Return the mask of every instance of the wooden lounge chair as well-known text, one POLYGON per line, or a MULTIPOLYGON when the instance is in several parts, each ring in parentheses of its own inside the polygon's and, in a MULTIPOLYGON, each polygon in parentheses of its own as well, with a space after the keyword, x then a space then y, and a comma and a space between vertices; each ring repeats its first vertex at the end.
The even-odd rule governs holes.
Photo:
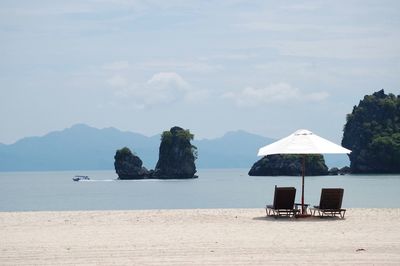
POLYGON ((296 192, 296 188, 292 187, 279 187, 275 186, 274 198, 273 205, 268 205, 266 206, 266 210, 267 216, 272 216, 276 217, 281 216, 289 216, 287 217, 294 216, 298 211, 298 210, 294 208, 295 196, 296 192))
POLYGON ((315 217, 315 213, 318 212, 318 216, 322 217, 323 216, 334 216, 338 215, 342 218, 345 218, 344 217, 346 210, 341 208, 344 191, 344 189, 340 188, 323 188, 321 191, 321 196, 319 206, 313 206, 315 207, 310 209, 313 216, 314 215, 315 217))

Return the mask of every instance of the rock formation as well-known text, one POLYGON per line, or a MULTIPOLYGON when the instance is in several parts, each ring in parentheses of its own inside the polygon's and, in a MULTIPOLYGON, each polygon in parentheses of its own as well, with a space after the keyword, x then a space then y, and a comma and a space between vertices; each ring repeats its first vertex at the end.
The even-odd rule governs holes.
POLYGON ((340 169, 336 167, 332 167, 330 170, 329 168, 328 175, 343 175, 350 174, 351 172, 351 171, 350 167, 346 166, 340 169))
POLYGON ((137 156, 133 154, 129 148, 125 147, 117 151, 114 157, 115 161, 114 164, 116 172, 118 175, 119 179, 140 179, 151 178, 152 172, 147 170, 146 168, 142 166, 142 160, 137 156))
POLYGON ((193 137, 189 130, 185 130, 179 127, 173 127, 170 131, 166 131, 162 134, 159 152, 159 158, 155 170, 148 170, 142 166, 142 160, 131 152, 129 148, 125 147, 117 151, 114 157, 115 161, 114 164, 116 172, 118 175, 119 179, 147 179, 151 178, 158 179, 173 179, 196 178, 196 171, 195 160, 197 156, 197 148, 190 143, 193 137))
MULTIPOLYGON (((298 176, 302 174, 302 155, 282 155, 278 154, 276 155, 269 155, 264 157, 255 163, 250 170, 248 174, 251 176, 298 176)), ((307 155, 305 165, 305 176, 328 175, 328 168, 325 163, 324 159, 322 155, 307 155)))
POLYGON ((370 95, 365 95, 363 100, 360 101, 358 106, 354 106, 352 113, 347 115, 347 121, 344 127, 342 145, 352 151, 349 156, 351 162, 350 167, 352 173, 400 173, 400 95, 389 94, 385 94, 383 89, 370 95))
POLYGON ((351 168, 347 166, 343 167, 339 170, 339 174, 342 175, 351 174, 351 168))
POLYGON ((328 175, 339 175, 339 170, 340 172, 339 168, 335 167, 332 167, 330 170, 329 168, 328 175))
POLYGON ((168 131, 164 131, 161 138, 161 142, 159 152, 159 159, 154 171, 154 177, 163 179, 174 178, 194 178, 196 171, 195 161, 196 157, 196 147, 189 142, 193 139, 193 134, 191 134, 189 130, 185 130, 179 127, 173 127, 168 131))

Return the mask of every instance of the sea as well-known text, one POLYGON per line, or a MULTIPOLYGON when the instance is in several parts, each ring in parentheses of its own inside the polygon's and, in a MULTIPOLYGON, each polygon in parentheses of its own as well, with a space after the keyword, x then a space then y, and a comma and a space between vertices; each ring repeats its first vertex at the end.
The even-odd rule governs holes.
MULTIPOLYGON (((264 208, 266 204, 271 204, 273 200, 274 186, 292 186, 297 188, 296 201, 300 203, 301 193, 301 177, 297 176, 256 177, 247 175, 249 169, 198 169, 198 178, 182 180, 118 180, 115 171, 67 171, 45 172, 0 172, 0 211, 64 211, 87 210, 132 210, 155 209, 242 208, 264 208), (71 179, 76 175, 88 175, 91 180, 75 182, 71 179)), ((344 175, 342 176, 321 176, 305 177, 305 203, 315 205, 319 203, 321 188, 344 188, 343 208, 400 208, 400 175, 344 175)))

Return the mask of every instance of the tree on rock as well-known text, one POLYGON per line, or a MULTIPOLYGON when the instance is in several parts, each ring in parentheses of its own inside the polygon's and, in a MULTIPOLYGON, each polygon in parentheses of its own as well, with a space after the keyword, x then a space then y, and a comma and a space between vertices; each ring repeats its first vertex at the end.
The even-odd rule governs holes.
POLYGON ((117 151, 114 157, 115 161, 114 164, 116 172, 118 175, 119 179, 142 179, 149 178, 151 173, 144 167, 142 165, 142 160, 137 156, 133 154, 129 148, 125 147, 117 151))
POLYGON ((347 148, 353 150, 349 156, 351 164, 350 167, 353 173, 400 173, 400 95, 396 96, 392 94, 386 95, 383 89, 370 95, 367 95, 360 101, 358 106, 354 106, 352 113, 347 115, 347 121, 344 127, 342 145, 347 148))
POLYGON ((173 127, 168 131, 164 131, 161 137, 161 142, 159 150, 159 159, 155 168, 154 173, 154 178, 194 178, 196 171, 195 160, 197 156, 197 148, 190 143, 194 136, 189 130, 185 130, 179 127, 173 127))
MULTIPOLYGON (((251 176, 298 176, 302 174, 302 155, 277 154, 265 156, 255 163, 250 170, 248 174, 251 176)), ((315 155, 307 155, 305 162, 305 175, 307 176, 328 175, 328 168, 325 163, 324 157, 319 154, 315 155)))

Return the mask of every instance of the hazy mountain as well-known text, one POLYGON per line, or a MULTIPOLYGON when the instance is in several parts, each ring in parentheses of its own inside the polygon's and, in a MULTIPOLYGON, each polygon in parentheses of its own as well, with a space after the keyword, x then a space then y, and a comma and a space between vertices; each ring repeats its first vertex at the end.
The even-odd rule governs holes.
MULTIPOLYGON (((142 159, 145 167, 153 169, 158 159, 158 151, 160 143, 160 135, 149 137, 136 133, 124 132, 114 128, 97 129, 83 124, 78 124, 64 130, 52 132, 42 137, 30 137, 22 139, 11 145, 0 144, 0 171, 28 171, 51 170, 97 170, 114 169, 114 156, 117 149, 127 146, 142 159)), ((256 155, 259 148, 264 145, 271 143, 272 139, 256 135, 243 131, 227 132, 221 138, 197 140, 192 142, 198 149, 198 158, 195 165, 199 168, 251 168, 252 164, 259 159, 256 155)), ((327 157, 327 166, 338 166, 346 165, 347 157, 333 158, 333 165, 331 165, 327 157)))
POLYGON ((258 149, 263 146, 274 141, 272 139, 256 135, 243 131, 227 132, 223 137, 209 140, 204 140, 194 141, 194 145, 198 147, 198 159, 196 162, 199 168, 248 168, 250 169, 254 162, 260 159, 257 155, 258 149))
POLYGON ((50 170, 74 170, 79 169, 83 170, 96 169, 114 169, 114 156, 117 149, 127 146, 138 155, 140 156, 147 167, 147 161, 152 168, 155 161, 154 157, 158 155, 159 136, 147 137, 140 134, 120 131, 114 128, 97 129, 83 124, 79 124, 62 131, 52 132, 42 137, 30 137, 22 139, 15 143, 10 145, 0 146, 0 171, 50 170))

